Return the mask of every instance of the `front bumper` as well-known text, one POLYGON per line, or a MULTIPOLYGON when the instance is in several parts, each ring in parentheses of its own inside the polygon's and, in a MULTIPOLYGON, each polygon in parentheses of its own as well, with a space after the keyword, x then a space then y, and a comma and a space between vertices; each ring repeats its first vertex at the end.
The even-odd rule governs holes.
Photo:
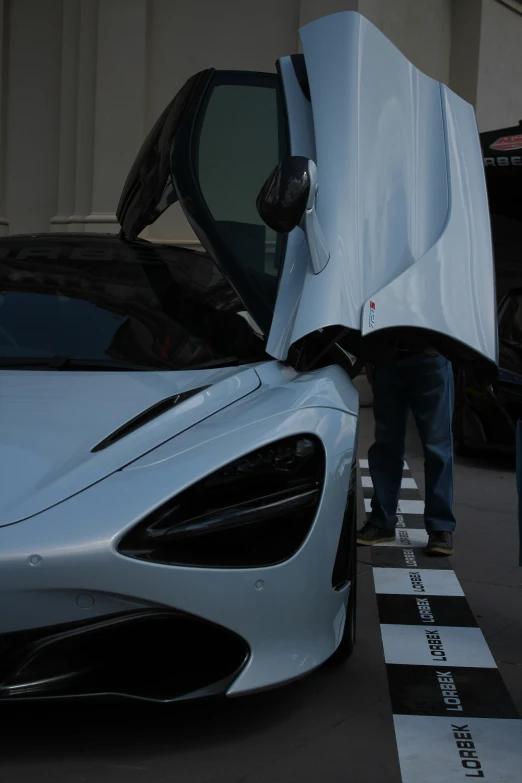
MULTIPOLYGON (((11 634, 36 632, 39 639, 55 634, 55 626, 69 626, 73 631, 80 622, 96 623, 129 614, 128 651, 135 645, 142 650, 137 612, 171 613, 217 628, 238 640, 238 652, 227 652, 226 663, 210 681, 196 677, 194 686, 179 689, 174 676, 169 690, 155 695, 161 700, 184 697, 209 687, 223 687, 230 696, 257 691, 296 679, 322 664, 336 650, 343 630, 350 585, 332 588, 332 576, 338 548, 356 442, 357 417, 329 407, 308 407, 264 417, 262 403, 244 402, 246 411, 256 415, 256 421, 244 424, 236 405, 177 437, 171 454, 161 450, 36 517, 0 529, 0 639, 14 638, 11 634), (269 567, 235 568, 195 568, 143 562, 119 554, 117 548, 122 536, 162 501, 162 492, 174 495, 216 468, 262 444, 304 432, 318 434, 326 450, 326 473, 323 495, 312 529, 298 552, 285 562, 269 567)), ((159 639, 146 646, 149 661, 162 654, 159 639)), ((133 676, 147 679, 147 668, 137 664, 133 676)), ((5 669, 4 686, 9 683, 17 667, 5 669)), ((203 668, 210 667, 209 659, 195 657, 203 668)), ((117 688, 105 686, 105 692, 118 692, 117 688)), ((0 654, 0 669, 4 664, 4 653, 0 654)), ((126 657, 122 648, 119 659, 126 657)))
POLYGON ((119 614, 108 618, 7 634, 0 637, 0 701, 94 697, 121 697, 158 702, 169 702, 220 695, 225 693, 247 662, 250 652, 247 643, 235 634, 181 612, 158 610, 145 610, 119 614))

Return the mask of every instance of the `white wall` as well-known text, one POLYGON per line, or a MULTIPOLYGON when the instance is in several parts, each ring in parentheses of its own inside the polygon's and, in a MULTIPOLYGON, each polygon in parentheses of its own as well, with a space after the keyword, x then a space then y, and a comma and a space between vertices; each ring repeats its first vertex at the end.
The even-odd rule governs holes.
MULTIPOLYGON (((322 15, 343 10, 359 10, 375 24, 426 74, 448 83, 468 100, 476 101, 481 129, 516 123, 522 115, 522 18, 493 0, 0 0, 0 231, 118 231, 114 210, 129 167, 150 126, 186 79, 196 71, 209 67, 273 71, 276 58, 298 50, 298 27, 322 15)), ((150 237, 194 242, 194 237, 180 211, 173 207, 149 232, 150 237)))
POLYGON ((28 231, 48 231, 57 193, 58 159, 58 120, 59 112, 61 0, 46 0, 40 4, 30 0, 11 0, 8 25, 6 133, 7 150, 6 157, 6 209, 10 233, 28 231))
POLYGON ((149 56, 147 35, 148 7, 144 0, 99 0, 98 23, 93 175, 91 222, 96 223, 98 217, 109 216, 113 214, 130 166, 141 143, 146 125, 145 109, 148 86, 147 62, 149 56))
POLYGON ((493 0, 483 0, 477 99, 476 111, 479 129, 483 131, 515 125, 522 119, 522 15, 493 0))

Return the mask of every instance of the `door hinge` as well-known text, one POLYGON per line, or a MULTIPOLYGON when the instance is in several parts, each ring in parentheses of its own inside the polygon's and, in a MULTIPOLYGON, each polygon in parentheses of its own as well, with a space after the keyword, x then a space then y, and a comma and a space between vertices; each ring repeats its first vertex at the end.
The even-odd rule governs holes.
POLYGON ((318 219, 316 208, 318 189, 318 176, 316 164, 312 160, 308 160, 308 172, 310 184, 310 189, 305 211, 299 227, 305 232, 309 250, 314 274, 318 274, 324 269, 328 262, 330 257, 325 238, 318 219))

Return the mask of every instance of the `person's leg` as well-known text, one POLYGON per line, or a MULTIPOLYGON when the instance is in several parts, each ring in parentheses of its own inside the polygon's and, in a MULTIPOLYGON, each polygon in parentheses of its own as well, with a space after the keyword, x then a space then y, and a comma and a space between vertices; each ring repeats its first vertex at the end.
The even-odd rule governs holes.
POLYGON ((373 485, 373 494, 371 505, 370 523, 379 528, 394 529, 397 522, 397 509, 403 472, 405 441, 408 416, 407 400, 398 365, 395 361, 388 361, 375 368, 373 383, 373 408, 375 423, 375 441, 368 453, 369 469, 373 485))
POLYGON ((452 425, 454 390, 451 362, 441 356, 420 355, 403 362, 404 378, 408 391, 408 401, 414 416, 424 450, 425 462, 425 525, 428 533, 452 533, 455 527, 455 519, 452 508, 453 500, 453 458, 452 425))

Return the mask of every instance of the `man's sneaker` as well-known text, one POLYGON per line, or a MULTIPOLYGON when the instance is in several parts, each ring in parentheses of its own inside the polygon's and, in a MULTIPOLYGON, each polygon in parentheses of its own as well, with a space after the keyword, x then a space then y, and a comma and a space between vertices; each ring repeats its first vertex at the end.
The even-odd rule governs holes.
POLYGON ((426 550, 427 554, 447 556, 452 555, 454 551, 452 534, 450 532, 442 531, 429 533, 429 538, 426 550))
POLYGON ((395 542, 395 529, 383 529, 376 526, 369 522, 367 522, 357 533, 357 544, 362 545, 371 545, 388 542, 395 542))

